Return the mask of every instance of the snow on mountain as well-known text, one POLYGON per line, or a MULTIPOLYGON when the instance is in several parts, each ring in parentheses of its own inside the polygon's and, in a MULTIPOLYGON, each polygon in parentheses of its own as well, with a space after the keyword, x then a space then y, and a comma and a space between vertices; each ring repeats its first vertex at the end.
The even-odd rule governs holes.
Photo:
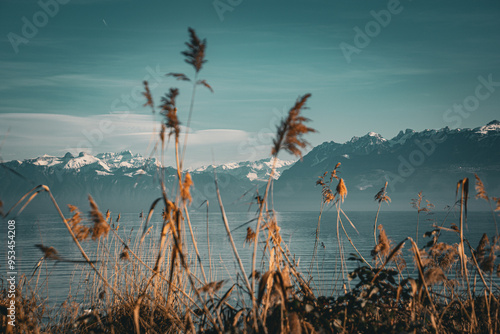
POLYGON ((32 161, 32 164, 38 166, 45 166, 49 167, 57 165, 62 163, 63 161, 59 158, 51 156, 45 155, 44 156, 37 158, 32 161))
POLYGON ((96 174, 102 176, 108 176, 113 175, 112 173, 104 172, 105 171, 96 170, 96 174))
POLYGON ((498 132, 499 135, 500 133, 500 123, 498 120, 494 120, 486 125, 487 126, 484 126, 474 129, 475 133, 483 135, 490 134, 492 133, 490 132, 498 132))
MULTIPOLYGON (((150 174, 160 166, 159 160, 145 158, 138 154, 134 154, 128 151, 117 153, 101 153, 94 156, 83 152, 75 157, 69 153, 62 157, 57 157, 45 155, 34 159, 28 159, 18 163, 25 166, 31 165, 39 167, 52 168, 56 167, 66 171, 81 172, 84 170, 95 170, 99 176, 113 175, 119 171, 123 175, 130 177, 138 175, 150 174)), ((187 169, 193 174, 212 173, 214 168, 218 173, 226 173, 238 177, 245 177, 251 181, 265 181, 269 177, 273 162, 270 158, 252 162, 236 162, 217 165, 210 165, 197 168, 187 169)), ((278 159, 276 161, 274 178, 277 179, 280 175, 282 171, 290 167, 296 161, 290 161, 278 159)))
MULTIPOLYGON (((77 157, 67 152, 63 157, 43 156, 37 158, 1 163, 7 168, 0 168, 0 178, 2 185, 0 189, 0 198, 7 206, 12 205, 36 184, 44 184, 49 187, 61 206, 68 204, 84 207, 88 205, 87 197, 90 193, 100 206, 125 212, 147 209, 156 198, 161 195, 159 176, 163 173, 163 179, 168 192, 177 185, 175 168, 161 166, 158 160, 143 157, 128 151, 118 153, 102 153, 94 155, 81 152, 77 157)), ((194 184, 191 194, 195 203, 201 203, 208 199, 215 200, 214 177, 214 168, 217 173, 221 193, 228 206, 243 206, 247 209, 248 204, 252 199, 253 193, 248 191, 257 188, 268 180, 272 167, 270 159, 205 166, 190 170, 194 184), (249 198, 236 201, 244 193, 249 193, 249 198)), ((274 178, 278 179, 283 171, 291 166, 294 162, 277 159, 274 178)), ((51 205, 37 201, 37 205, 31 206, 31 210, 38 212, 50 211, 51 205)))
POLYGON ((74 158, 68 161, 63 168, 66 169, 79 169, 83 167, 88 165, 97 164, 106 170, 110 170, 109 166, 108 166, 99 159, 91 155, 85 153, 81 153, 77 158, 74 158))
MULTIPOLYGON (((251 181, 267 181, 270 175, 273 163, 272 159, 268 158, 253 162, 248 161, 229 163, 218 165, 209 165, 187 170, 193 174, 199 174, 208 172, 213 173, 214 168, 217 173, 222 172, 240 178, 245 178, 251 181)), ((274 179, 278 179, 283 171, 287 169, 296 162, 294 161, 276 159, 275 172, 273 176, 274 179)))

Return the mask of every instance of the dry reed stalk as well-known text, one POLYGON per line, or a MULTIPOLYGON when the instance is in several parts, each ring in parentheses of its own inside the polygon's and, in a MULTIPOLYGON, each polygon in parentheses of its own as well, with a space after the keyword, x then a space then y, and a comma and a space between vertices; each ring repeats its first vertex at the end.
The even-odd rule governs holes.
MULTIPOLYGON (((267 198, 271 183, 275 172, 277 157, 273 155, 273 161, 271 170, 269 178, 267 183, 265 192, 261 202, 259 204, 259 210, 256 228, 255 229, 254 248, 252 258, 252 268, 251 273, 255 272, 256 268, 256 262, 258 242, 261 224, 263 211, 264 207, 267 202, 267 198)), ((249 290, 252 296, 252 301, 254 312, 254 329, 257 329, 257 306, 256 306, 254 293, 255 289, 255 277, 256 276, 252 275, 251 285, 249 290)))
MULTIPOLYGON (((188 266, 185 259, 182 249, 181 237, 179 228, 180 228, 181 211, 173 203, 168 200, 164 183, 161 182, 162 193, 164 202, 166 208, 170 207, 176 211, 176 225, 170 217, 170 228, 172 228, 172 234, 174 242, 174 246, 172 252, 172 263, 170 275, 171 275, 170 281, 172 281, 172 276, 175 270, 175 260, 177 255, 185 271, 189 282, 197 297, 203 305, 203 308, 208 319, 216 329, 220 330, 218 325, 213 318, 210 312, 204 303, 203 300, 197 290, 188 266)), ((155 272, 157 271, 160 263, 163 256, 160 256, 164 247, 166 225, 164 222, 164 226, 162 229, 162 234, 160 242, 160 253, 157 259, 157 263, 155 266, 155 272)), ((167 303, 168 305, 171 289, 169 284, 167 295, 167 303)))
POLYGON ((437 313, 436 307, 430 294, 429 291, 427 283, 425 279, 424 270, 424 266, 423 266, 419 251, 418 246, 414 240, 410 237, 408 237, 401 243, 400 244, 401 246, 398 245, 392 253, 396 254, 396 250, 402 246, 407 239, 411 242, 413 249, 415 255, 417 260, 417 267, 419 272, 419 276, 422 283, 424 287, 426 294, 434 312, 434 314, 438 314, 437 313))
MULTIPOLYGON (((372 267, 368 262, 362 255, 354 244, 352 240, 349 236, 341 220, 340 219, 341 226, 349 242, 363 262, 370 268, 372 268, 372 267)), ((342 214, 343 212, 341 208, 342 214)), ((345 213, 344 214, 345 216, 345 213)))
POLYGON ((423 212, 430 212, 431 208, 435 206, 427 200, 425 200, 426 204, 425 206, 422 205, 422 201, 424 196, 421 191, 420 191, 417 198, 412 200, 410 204, 417 210, 417 215, 416 236, 416 242, 418 245, 419 231, 419 221, 420 213, 423 212))
MULTIPOLYGON (((341 267, 342 280, 344 289, 344 293, 348 292, 345 286, 346 278, 345 276, 346 266, 342 240, 339 228, 341 223, 340 214, 340 205, 341 201, 339 199, 336 203, 337 214, 336 225, 336 232, 337 240, 339 251, 339 255, 341 267)), ((339 189, 339 190, 343 192, 343 188, 345 189, 345 184, 344 186, 339 189)), ((345 194, 348 191, 346 190, 345 190, 345 194)), ((340 185, 340 180, 339 183, 340 185)))
MULTIPOLYGON (((187 208, 185 201, 183 204, 184 206, 184 212, 189 229, 193 245, 197 258, 204 280, 204 284, 208 283, 204 268, 199 251, 197 246, 197 242, 193 231, 192 226, 187 208)), ((189 173, 185 174, 189 176, 189 173)))
POLYGON ((217 177, 216 173, 214 168, 214 178, 217 196, 219 204, 222 217, 227 234, 230 241, 233 252, 242 273, 242 278, 243 276, 248 292, 252 298, 252 302, 255 303, 255 296, 253 295, 251 286, 246 273, 241 259, 239 255, 231 233, 226 215, 220 194, 217 177))
POLYGON ((378 207, 375 219, 373 232, 375 245, 376 244, 377 244, 376 230, 378 218, 382 202, 386 202, 388 205, 391 201, 390 197, 387 194, 387 189, 388 183, 386 180, 384 187, 382 187, 380 191, 374 196, 374 200, 379 202, 378 203, 378 207))
POLYGON ((459 189, 461 194, 460 199, 460 235, 459 254, 461 262, 461 271, 463 276, 465 276, 469 298, 472 304, 472 315, 471 313, 473 327, 476 323, 476 318, 474 306, 474 302, 471 291, 469 278, 468 273, 466 256, 464 246, 463 226, 467 219, 467 207, 469 191, 469 181, 467 177, 462 180, 458 181, 456 191, 456 197, 458 194, 459 189))
MULTIPOLYGON (((488 284, 487 283, 482 272, 480 265, 477 260, 478 260, 474 254, 474 250, 471 246, 468 240, 465 240, 471 252, 471 257, 473 260, 473 262, 476 267, 477 271, 479 274, 484 286, 489 293, 489 295, 496 301, 494 302, 498 302, 498 299, 494 296, 492 291, 488 284)), ((492 279, 491 282, 492 283, 493 283, 492 279)))
MULTIPOLYGON (((252 258, 252 273, 255 272, 258 242, 262 219, 263 210, 266 205, 271 183, 273 179, 276 167, 277 157, 281 148, 289 152, 289 153, 302 158, 302 154, 299 148, 304 148, 309 144, 301 136, 310 132, 315 132, 315 130, 307 127, 304 123, 310 120, 300 115, 302 110, 306 109, 306 103, 311 94, 306 94, 298 99, 295 104, 290 110, 287 118, 282 120, 277 129, 277 134, 275 139, 273 139, 273 145, 271 153, 273 161, 271 170, 262 202, 259 206, 259 210, 257 222, 255 230, 256 237, 254 243, 254 248, 252 258)), ((256 315, 254 291, 255 291, 255 277, 252 275, 251 291, 254 308, 254 327, 257 322, 256 315)))
MULTIPOLYGON (((204 80, 198 80, 198 76, 203 64, 208 61, 205 59, 206 39, 200 40, 196 34, 195 30, 191 28, 188 28, 190 36, 190 42, 185 43, 188 48, 189 49, 180 53, 186 57, 185 62, 193 66, 195 70, 195 76, 193 83, 192 93, 187 122, 186 127, 186 131, 184 139, 184 144, 181 157, 180 167, 182 168, 187 146, 188 138, 195 98, 196 88, 198 84, 204 86, 213 92, 212 87, 204 80)), ((185 75, 181 74, 182 80, 188 79, 185 75)))
POLYGON ((337 170, 342 163, 338 162, 330 174, 330 178, 329 183, 325 182, 325 178, 328 173, 326 170, 322 176, 319 176, 319 180, 317 180, 316 185, 322 185, 322 200, 320 206, 320 212, 318 217, 318 221, 315 236, 315 242, 313 252, 309 269, 309 276, 312 277, 312 270, 314 263, 315 257, 317 252, 317 248, 319 240, 320 224, 323 211, 326 205, 327 205, 335 200, 335 196, 331 189, 331 184, 334 178, 338 180, 339 179, 337 175, 337 170))
POLYGON ((206 213, 206 217, 207 243, 207 247, 209 263, 209 275, 211 281, 213 279, 212 272, 212 268, 211 249, 210 243, 209 224, 209 202, 210 201, 206 200, 206 209, 207 207, 206 213))
MULTIPOLYGON (((276 245, 281 255, 285 260, 288 266, 287 267, 292 273, 301 289, 302 293, 309 298, 314 299, 314 294, 308 285, 309 283, 305 280, 297 269, 298 265, 295 263, 295 259, 291 260, 289 255, 287 255, 291 252, 287 249, 286 253, 281 245, 276 245)), ((259 275, 253 275, 252 276, 259 280, 259 275)), ((257 271, 253 273, 259 273, 257 271)), ((285 243, 285 247, 287 247, 286 245, 285 243)))
MULTIPOLYGON (((147 264, 133 251, 131 249, 127 244, 116 232, 117 231, 112 230, 112 231, 120 242, 124 245, 124 249, 126 250, 128 254, 132 255, 138 262, 150 271, 154 273, 155 269, 147 264)), ((177 291, 181 293, 185 297, 194 305, 197 303, 184 291, 184 290, 177 286, 162 274, 158 273, 157 275, 170 286, 177 291)), ((151 250, 155 247, 150 247, 151 250)))

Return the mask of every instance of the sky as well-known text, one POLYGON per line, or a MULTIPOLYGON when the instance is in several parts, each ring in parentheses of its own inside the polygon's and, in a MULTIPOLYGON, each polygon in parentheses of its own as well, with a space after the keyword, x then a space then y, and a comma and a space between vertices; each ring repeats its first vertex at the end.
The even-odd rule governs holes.
MULTIPOLYGON (((189 38, 187 28, 194 27, 199 37, 207 39, 206 63, 198 76, 213 86, 213 93, 201 86, 197 88, 185 164, 192 167, 214 163, 253 160, 269 157, 271 141, 279 121, 301 95, 312 93, 305 115, 318 132, 306 136, 312 147, 327 141, 344 142, 355 136, 376 132, 389 139, 408 128, 416 130, 481 126, 500 117, 500 1, 402 1, 320 0, 305 1, 217 0, 144 1, 126 0, 0 0, 0 156, 3 161, 32 158, 46 154, 59 156, 84 151, 92 154, 130 150, 145 156, 153 155, 162 118, 144 106, 142 80, 149 80, 156 105, 170 87, 179 87, 178 112, 181 123, 186 126, 193 85, 165 76, 168 72, 181 72, 194 78, 194 72, 181 55, 189 38)), ((166 155, 167 165, 172 163, 172 148, 169 144, 166 155)))

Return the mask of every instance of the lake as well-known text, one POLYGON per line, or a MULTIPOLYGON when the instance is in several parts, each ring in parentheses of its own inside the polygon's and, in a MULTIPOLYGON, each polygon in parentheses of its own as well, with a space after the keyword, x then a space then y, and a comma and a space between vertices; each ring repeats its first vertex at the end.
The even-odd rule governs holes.
MULTIPOLYGON (((15 218, 16 226, 16 262, 18 278, 24 273, 29 279, 42 255, 36 244, 54 247, 64 259, 75 260, 83 259, 58 215, 22 215, 15 218)), ((210 253, 208 248, 207 231, 207 214, 202 212, 193 212, 190 216, 207 275, 211 276, 210 280, 222 279, 235 280, 239 269, 236 263, 220 214, 216 213, 208 213, 208 228, 210 243, 210 253), (212 270, 209 270, 209 253, 211 254, 212 270)), ((70 292, 72 296, 81 295, 84 284, 93 277, 87 272, 82 276, 82 267, 88 265, 63 262, 45 261, 33 277, 32 282, 38 281, 39 295, 47 298, 49 304, 55 305, 63 302, 70 292)), ((282 236, 306 277, 313 251, 318 217, 318 212, 276 212, 282 236)), ((322 294, 331 294, 335 286, 335 279, 339 274, 337 231, 337 212, 333 209, 323 213, 320 230, 318 252, 316 257, 318 265, 313 272, 315 290, 322 294)), ((345 218, 341 217, 345 228, 358 250, 367 260, 371 261, 370 251, 374 248, 373 228, 375 212, 346 212, 359 233, 354 230, 345 218)), ((408 236, 416 240, 417 211, 390 212, 383 209, 380 213, 378 223, 383 225, 389 238, 396 244, 408 236)), ((247 227, 255 228, 255 221, 245 224, 255 218, 255 213, 229 212, 227 216, 239 254, 243 260, 247 275, 251 272, 251 258, 253 247, 244 243, 247 227)), ((476 247, 483 233, 487 233, 491 240, 495 233, 495 225, 491 212, 469 212, 468 223, 463 235, 476 247)), ((432 224, 441 225, 446 217, 445 227, 450 227, 451 222, 459 225, 459 213, 437 212, 431 216, 421 212, 419 220, 419 246, 422 247, 429 239, 423 237, 424 232, 432 230, 432 224)), ((121 215, 119 234, 124 239, 133 239, 137 231, 142 231, 141 219, 138 213, 121 215)), ((2 277, 4 286, 7 273, 7 219, 4 219, 2 225, 3 242, 0 251, 2 277)), ((161 223, 160 214, 154 214, 151 223, 153 231, 151 237, 157 239, 161 223)), ((439 240, 449 243, 455 243, 460 240, 454 232, 443 232, 439 240)), ((342 242, 346 255, 354 252, 341 228, 342 242)), ((86 250, 96 249, 96 241, 87 241, 82 243, 86 250)), ((359 265, 353 261, 347 261, 349 271, 359 265)), ((408 259, 409 274, 417 278, 417 274, 411 267, 408 259)), ((408 243, 403 250, 405 254, 410 254, 408 243)), ((113 222, 119 214, 112 214, 113 222)), ((187 232, 187 241, 192 240, 187 232)), ((190 262, 195 262, 193 255, 190 262)))

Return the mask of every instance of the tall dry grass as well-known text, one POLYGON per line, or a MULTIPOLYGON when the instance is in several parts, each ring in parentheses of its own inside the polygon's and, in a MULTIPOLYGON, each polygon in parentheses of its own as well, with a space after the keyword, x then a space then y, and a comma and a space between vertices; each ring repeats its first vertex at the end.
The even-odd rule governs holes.
MULTIPOLYGON (((257 196, 258 208, 254 228, 248 226, 245 242, 253 246, 251 267, 245 267, 230 227, 214 170, 214 179, 221 217, 239 272, 231 285, 222 275, 215 275, 211 258, 207 269, 202 260, 189 214, 193 182, 191 176, 182 167, 187 146, 188 132, 181 139, 180 115, 177 108, 178 88, 171 88, 157 107, 147 82, 144 82, 146 104, 154 113, 159 109, 164 118, 156 141, 162 158, 171 140, 177 169, 177 181, 172 189, 166 189, 162 166, 158 170, 161 191, 137 227, 138 235, 127 235, 120 227, 120 215, 114 220, 110 213, 103 213, 89 195, 90 214, 87 219, 76 206, 69 206, 71 217, 65 216, 47 186, 41 185, 30 190, 4 215, 19 214, 41 192, 48 195, 82 257, 76 264, 86 278, 77 286, 83 292, 69 296, 61 308, 50 311, 37 291, 39 274, 18 283, 17 305, 20 311, 16 328, 8 327, 3 317, 2 330, 17 333, 350 333, 494 333, 500 331, 499 308, 499 289, 493 278, 500 270, 496 260, 498 249, 498 234, 483 237, 476 249, 470 245, 463 230, 467 218, 469 179, 458 181, 456 209, 460 212, 458 225, 438 225, 423 235, 430 240, 421 248, 418 241, 420 213, 429 211, 432 204, 423 201, 422 192, 412 203, 417 210, 416 240, 409 236, 397 244, 390 239, 391 232, 378 223, 381 204, 390 202, 386 183, 374 197, 378 207, 374 222, 372 258, 367 260, 359 251, 345 228, 346 223, 357 229, 342 208, 343 201, 348 200, 348 181, 340 177, 340 163, 318 178, 322 196, 312 258, 306 275, 302 272, 287 244, 282 240, 278 218, 270 201, 277 157, 284 150, 299 157, 308 144, 302 136, 315 131, 304 124, 309 120, 303 116, 310 94, 300 96, 276 129, 276 136, 271 147, 272 169, 263 194, 257 196), (338 268, 332 290, 328 292, 316 283, 315 277, 322 274, 317 254, 322 213, 331 208, 336 211, 337 262, 338 268), (455 234, 457 242, 449 245, 439 240, 442 233, 455 234), (161 226, 151 225, 153 213, 162 210, 161 226), (415 271, 408 270, 407 258, 413 259, 415 271), (357 263, 356 269, 348 271, 347 261, 357 263)), ((168 73, 174 79, 193 82, 187 120, 188 129, 194 109, 196 87, 201 86, 213 91, 210 85, 198 77, 206 61, 206 41, 199 38, 193 29, 189 29, 190 40, 183 55, 194 71, 194 81, 182 73, 168 73)), ((489 196, 480 178, 476 176, 477 197, 490 202, 493 218, 500 209, 500 199, 489 196)), ((47 240, 47 245, 38 245, 45 261, 71 261, 60 254, 47 240)), ((4 288, 0 303, 4 307, 8 299, 4 288)), ((207 241, 210 245, 207 216, 207 241)))

